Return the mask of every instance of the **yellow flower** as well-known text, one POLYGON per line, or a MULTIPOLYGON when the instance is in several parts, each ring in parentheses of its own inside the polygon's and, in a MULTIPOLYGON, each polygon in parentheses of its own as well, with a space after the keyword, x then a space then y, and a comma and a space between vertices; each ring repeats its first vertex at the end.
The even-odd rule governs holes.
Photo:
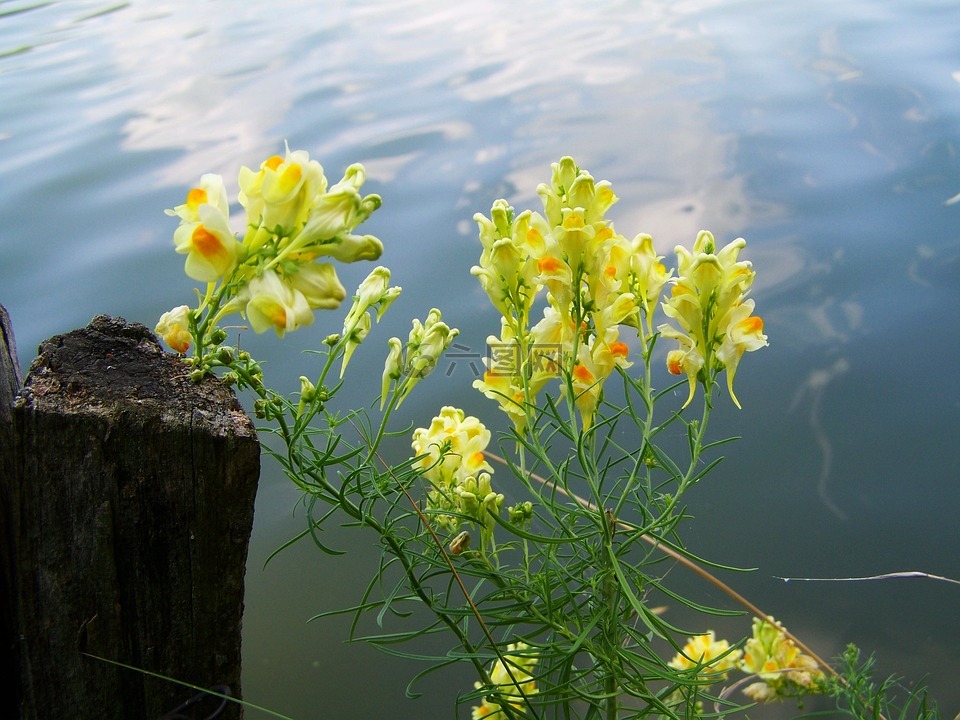
POLYGON ((419 323, 416 319, 408 341, 408 357, 409 373, 412 379, 419 380, 431 373, 442 355, 459 332, 456 328, 451 328, 445 323, 441 321, 441 312, 434 307, 428 315, 422 327, 418 327, 419 323))
POLYGON ((534 252, 542 243, 543 233, 547 231, 546 224, 541 217, 527 210, 514 218, 513 208, 502 199, 496 201, 492 207, 490 219, 477 212, 474 217, 479 226, 479 235, 483 248, 478 265, 471 268, 471 273, 477 277, 492 303, 504 317, 514 315, 524 320, 540 287, 536 281, 537 267, 534 252))
POLYGON ((156 334, 162 337, 169 347, 177 353, 185 354, 193 342, 189 327, 189 306, 181 305, 165 313, 161 316, 155 329, 156 334))
POLYGON ((427 495, 427 507, 438 526, 455 533, 466 518, 474 522, 481 528, 481 542, 484 547, 491 542, 495 519, 502 507, 503 495, 494 492, 490 486, 492 469, 486 461, 483 452, 490 439, 490 433, 480 421, 451 406, 445 406, 428 428, 419 428, 414 432, 412 447, 419 458, 414 465, 431 485, 427 495))
MULTIPOLYGON (((741 407, 732 390, 734 374, 743 352, 755 350, 767 345, 760 318, 749 318, 754 306, 752 300, 745 300, 746 294, 753 281, 754 275, 749 262, 738 261, 739 253, 747 243, 739 238, 718 251, 712 234, 703 230, 698 236, 692 252, 680 246, 676 248, 679 266, 669 297, 663 304, 664 312, 680 325, 679 331, 666 324, 658 327, 663 336, 678 339, 686 360, 683 366, 691 381, 691 393, 685 405, 692 400, 696 379, 710 387, 717 373, 725 368, 728 373, 728 388, 735 405, 741 407)), ((680 366, 678 353, 674 352, 667 356, 671 371, 680 366)))
POLYGON ((629 353, 629 347, 617 339, 618 333, 615 327, 608 330, 603 339, 594 338, 588 343, 582 343, 579 347, 578 358, 573 367, 571 379, 575 398, 575 403, 580 413, 585 430, 592 426, 597 407, 602 396, 602 386, 616 366, 627 368, 630 364, 626 359, 629 353))
POLYGON ((489 218, 476 214, 483 251, 479 264, 471 270, 507 322, 501 339, 488 339, 488 344, 504 356, 514 352, 512 372, 503 373, 494 358, 487 357, 488 372, 473 385, 500 404, 520 431, 527 423, 526 407, 551 377, 570 378, 577 406, 586 428, 592 424, 604 381, 616 366, 627 367, 627 346, 618 340, 619 325, 629 325, 642 331, 641 314, 651 333, 653 305, 670 274, 659 261, 649 236, 639 234, 632 242, 617 233, 604 216, 618 199, 607 181, 597 182, 568 156, 553 165, 551 181, 536 188, 543 204, 543 215, 526 211, 514 217, 513 210, 504 199, 494 203, 489 218), (547 290, 547 306, 542 320, 530 329, 528 316, 534 297, 545 286, 547 290))
POLYGON ((268 271, 260 277, 252 279, 249 284, 249 298, 245 310, 246 315, 255 332, 261 333, 272 327, 281 338, 286 332, 312 324, 314 315, 303 293, 286 284, 276 272, 268 271))
POLYGON ((671 274, 660 261, 663 257, 657 255, 653 247, 653 241, 650 235, 638 234, 631 243, 631 252, 629 257, 630 273, 631 280, 630 285, 632 291, 639 301, 646 319, 648 332, 652 332, 653 313, 658 299, 664 286, 671 274))
POLYGON ((743 672, 755 675, 763 681, 749 685, 744 692, 758 702, 762 702, 805 693, 816 693, 820 691, 819 684, 824 676, 814 659, 802 653, 793 641, 786 636, 781 625, 772 618, 766 621, 756 617, 753 622, 753 633, 744 646, 743 658, 739 665, 743 672))
POLYGON ((603 221, 604 214, 618 200, 607 180, 596 183, 588 173, 580 169, 572 158, 568 156, 551 165, 552 173, 551 183, 538 185, 537 192, 541 199, 548 222, 555 227, 563 222, 563 208, 580 209, 584 222, 590 224, 603 221))
POLYGON ((242 166, 239 175, 240 194, 239 201, 246 210, 248 227, 257 228, 261 225, 271 232, 277 232, 281 235, 290 236, 302 226, 318 195, 326 191, 327 183, 321 164, 311 159, 306 151, 290 151, 288 146, 283 157, 275 155, 265 160, 257 172, 242 166))
POLYGON ((751 315, 755 305, 751 299, 731 308, 727 317, 721 319, 720 326, 726 328, 722 343, 717 350, 717 358, 724 364, 727 376, 728 392, 735 405, 740 409, 740 404, 733 391, 734 378, 738 364, 744 352, 753 351, 768 345, 767 339, 763 332, 763 322, 761 318, 751 315))
MULTIPOLYGON (((518 432, 522 432, 526 426, 527 418, 524 408, 525 396, 523 388, 518 381, 519 375, 514 373, 493 371, 488 368, 482 378, 475 379, 472 386, 481 391, 487 398, 497 401, 501 408, 513 422, 518 432)), ((489 340, 498 341, 492 335, 489 340)))
POLYGON ((182 222, 199 222, 199 206, 204 205, 212 205, 225 217, 229 215, 229 206, 225 187, 221 176, 216 174, 205 174, 201 176, 199 185, 188 191, 185 203, 165 212, 167 215, 180 217, 182 222))
MULTIPOLYGON (((353 325, 370 308, 383 301, 388 292, 391 274, 389 269, 380 265, 372 271, 360 284, 355 295, 353 304, 345 319, 343 334, 349 333, 353 325)), ((378 313, 378 319, 382 313, 378 313)))
MULTIPOLYGON (((528 644, 520 642, 508 646, 503 658, 496 661, 490 674, 492 696, 484 697, 481 705, 472 707, 472 720, 503 720, 507 717, 502 708, 504 703, 517 710, 522 710, 525 706, 525 698, 529 698, 537 693, 536 682, 532 674, 538 660, 528 644)), ((482 683, 477 682, 474 686, 478 689, 485 688, 482 683)))
POLYGON ((689 394, 683 405, 684 409, 691 402, 695 394, 696 384, 700 371, 704 364, 704 359, 690 337, 676 330, 668 325, 661 325, 658 329, 662 336, 676 339, 681 347, 668 352, 666 360, 668 371, 676 375, 686 374, 689 382, 689 394))
POLYGON ((490 431, 475 417, 465 415, 463 410, 450 406, 444 406, 428 428, 419 428, 414 431, 412 446, 417 456, 422 456, 416 464, 425 478, 435 485, 442 487, 451 487, 482 471, 490 473, 494 470, 486 461, 483 453, 491 438, 490 431))
POLYGON ((526 402, 528 394, 531 402, 535 402, 537 395, 550 380, 560 376, 565 332, 568 340, 572 340, 573 325, 569 318, 563 319, 553 307, 546 306, 542 320, 530 330, 526 357, 521 357, 522 350, 507 320, 501 317, 501 337, 490 335, 486 340, 489 350, 483 361, 486 368, 484 375, 473 382, 473 387, 481 391, 485 396, 498 402, 501 408, 513 422, 518 432, 522 432, 527 423, 526 402))
POLYGON ((560 251, 559 246, 555 246, 555 253, 547 254, 537 260, 537 266, 538 274, 535 280, 540 284, 545 285, 549 291, 550 303, 562 314, 569 317, 570 311, 570 304, 574 298, 573 275, 572 270, 565 260, 559 257, 560 251))
POLYGON ((698 676, 709 679, 720 680, 725 678, 729 670, 735 667, 742 654, 740 650, 730 650, 730 644, 725 640, 716 640, 714 630, 704 634, 691 637, 681 651, 668 663, 670 667, 679 670, 699 669, 698 676))
POLYGON ((229 274, 237 262, 240 246, 230 229, 227 215, 218 206, 205 203, 197 206, 197 222, 182 222, 173 235, 177 253, 186 254, 185 271, 188 276, 198 281, 213 282, 229 274))
POLYGON ((370 312, 364 312, 353 320, 349 328, 345 328, 342 336, 346 339, 340 373, 342 379, 346 368, 355 350, 366 338, 371 328, 372 322, 370 312))

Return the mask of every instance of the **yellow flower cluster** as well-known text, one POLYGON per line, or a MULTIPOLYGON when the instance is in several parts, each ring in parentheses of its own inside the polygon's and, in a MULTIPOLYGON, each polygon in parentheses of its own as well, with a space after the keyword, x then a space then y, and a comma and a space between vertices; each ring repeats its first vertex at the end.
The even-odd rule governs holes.
MULTIPOLYGON (((503 720, 507 717, 502 708, 504 702, 518 711, 524 707, 524 698, 529 698, 537 693, 536 683, 532 674, 537 662, 536 656, 531 650, 530 646, 522 642, 509 645, 504 656, 505 663, 497 659, 490 674, 491 683, 499 694, 482 698, 482 705, 472 707, 472 720, 503 720)), ((478 682, 474 686, 479 689, 485 686, 478 682)))
POLYGON ((473 385, 498 402, 520 430, 525 426, 528 408, 544 385, 558 375, 568 381, 585 428, 591 426, 604 382, 616 367, 628 367, 628 347, 619 337, 620 324, 652 332, 651 312, 669 274, 656 255, 649 235, 637 235, 632 241, 616 232, 612 223, 604 219, 605 213, 618 200, 607 181, 597 182, 568 156, 553 164, 551 183, 538 186, 544 214, 526 211, 516 215, 504 199, 495 202, 488 218, 479 213, 475 216, 483 249, 478 265, 471 270, 503 317, 501 336, 487 338, 491 351, 484 377, 473 385), (529 328, 529 314, 539 293, 545 289, 547 302, 542 319, 529 328))
POLYGON ((741 650, 731 650, 729 643, 725 640, 717 640, 712 630, 704 634, 691 637, 682 649, 667 665, 678 670, 685 670, 698 669, 698 676, 704 679, 715 680, 724 680, 729 671, 735 667, 742 654, 741 650))
POLYGON ((491 438, 490 431, 477 419, 452 406, 444 406, 428 428, 419 428, 414 431, 412 445, 418 459, 414 465, 431 486, 427 499, 427 507, 434 515, 437 523, 451 532, 456 532, 463 521, 468 519, 480 526, 484 542, 490 539, 495 521, 494 517, 500 513, 504 497, 491 489, 492 468, 485 459, 484 451, 491 438))
MULTIPOLYGON (((262 162, 258 170, 240 168, 238 201, 244 209, 247 231, 240 241, 230 229, 228 196, 221 175, 203 174, 198 185, 188 191, 185 203, 165 212, 181 220, 173 236, 177 253, 186 254, 185 271, 190 278, 208 283, 207 302, 217 282, 225 292, 217 309, 217 319, 230 312, 242 312, 257 333, 272 328, 280 335, 312 323, 314 310, 337 308, 346 295, 332 263, 319 259, 328 258, 344 262, 376 259, 382 254, 382 242, 370 235, 359 236, 352 233, 382 203, 378 195, 361 196, 360 190, 366 179, 362 164, 351 165, 339 182, 329 187, 322 166, 303 151, 291 151, 287 148, 284 156, 275 155, 262 162)), ((184 353, 189 346, 186 336, 196 329, 197 317, 192 318, 180 307, 166 314, 156 330, 174 350, 184 353)))
POLYGON ((740 668, 743 672, 759 677, 760 681, 746 687, 743 692, 759 703, 784 697, 817 692, 823 674, 815 660, 799 650, 794 642, 785 635, 780 624, 772 618, 765 620, 754 618, 751 638, 746 641, 740 668))
POLYGON ((738 238, 718 251, 713 235, 703 230, 696 239, 692 253, 680 245, 676 249, 679 264, 669 297, 663 304, 664 312, 681 326, 681 331, 665 323, 657 328, 663 336, 677 340, 680 347, 670 352, 667 358, 668 369, 675 374, 686 374, 689 381, 689 395, 684 407, 693 399, 697 381, 710 384, 718 371, 726 369, 729 395, 739 409, 740 405, 733 391, 733 382, 738 364, 744 352, 756 350, 768 345, 761 318, 752 315, 755 303, 746 297, 755 275, 749 262, 737 260, 746 242, 738 238))

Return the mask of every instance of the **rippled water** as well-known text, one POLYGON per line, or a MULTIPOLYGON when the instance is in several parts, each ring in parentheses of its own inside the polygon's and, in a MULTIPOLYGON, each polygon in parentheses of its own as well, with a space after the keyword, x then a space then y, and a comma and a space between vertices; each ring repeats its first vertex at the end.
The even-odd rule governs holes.
MULTIPOLYGON (((468 271, 479 253, 471 216, 503 195, 519 208, 537 207, 534 189, 561 155, 570 154, 623 198, 610 214, 623 234, 652 233, 662 254, 708 227, 724 242, 742 234, 758 274, 754 294, 772 345, 744 360, 737 378, 742 413, 721 402, 715 431, 743 435, 711 480, 691 494, 690 547, 712 559, 759 570, 727 579, 827 656, 850 640, 879 655, 881 671, 928 678, 948 717, 960 712, 958 586, 925 580, 849 583, 782 583, 781 577, 850 577, 912 569, 960 578, 960 448, 960 205, 950 202, 960 191, 960 59, 956 52, 960 18, 954 2, 645 1, 641 2, 270 2, 6 2, 0 8, 0 296, 13 318, 24 367, 39 341, 105 312, 148 324, 193 293, 171 244, 172 221, 163 214, 204 171, 224 174, 234 192, 236 171, 282 149, 284 140, 316 156, 335 179, 350 162, 362 161, 385 204, 364 228, 386 242, 384 258, 406 292, 371 341, 406 332, 410 318, 438 305, 477 353, 497 320, 468 271)), ((377 554, 373 538, 345 531, 330 540, 353 551, 350 560, 330 558, 304 545, 262 565, 271 551, 303 526, 287 483, 269 465, 262 479, 248 576, 244 688, 246 699, 298 718, 452 717, 457 693, 469 688, 469 673, 448 672, 420 685, 424 698, 405 701, 402 690, 418 666, 346 644, 343 623, 307 618, 353 601, 377 554)), ((473 370, 464 362, 432 377, 404 407, 404 421, 425 424, 444 402, 456 402, 496 424, 491 404, 469 389, 473 370)), ((271 337, 244 338, 276 382, 292 388, 311 360, 298 351, 316 346, 338 321, 325 319, 278 345, 271 337)), ((372 341, 355 360, 358 399, 364 373, 378 378, 383 354, 372 341)), ((724 602, 678 568, 670 578, 701 599, 724 602)), ((350 288, 370 270, 363 266, 340 274, 350 288)), ((742 619, 716 627, 740 635, 749 623, 742 619)))

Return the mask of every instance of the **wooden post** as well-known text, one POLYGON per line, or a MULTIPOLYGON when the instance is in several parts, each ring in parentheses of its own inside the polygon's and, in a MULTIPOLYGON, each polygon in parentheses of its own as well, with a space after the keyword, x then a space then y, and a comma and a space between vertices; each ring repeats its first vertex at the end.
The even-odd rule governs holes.
MULTIPOLYGON (((235 698, 240 696, 240 634, 243 606, 243 580, 259 470, 259 445, 254 427, 231 391, 215 378, 191 383, 188 368, 178 357, 164 353, 152 333, 144 326, 99 315, 86 328, 53 338, 41 344, 12 412, 13 452, 2 463, 13 468, 12 507, 13 580, 20 669, 20 716, 22 720, 159 718, 195 694, 195 690, 108 662, 115 662, 205 688, 225 684, 235 698)), ((231 702, 221 718, 241 718, 243 709, 231 702)))
POLYGON ((0 659, 5 667, 13 670, 3 673, 0 682, 0 716, 7 718, 18 718, 20 681, 16 671, 19 667, 14 574, 13 516, 12 495, 14 483, 12 465, 14 455, 13 406, 22 385, 22 377, 18 361, 12 325, 6 309, 0 304, 0 604, 0 659))

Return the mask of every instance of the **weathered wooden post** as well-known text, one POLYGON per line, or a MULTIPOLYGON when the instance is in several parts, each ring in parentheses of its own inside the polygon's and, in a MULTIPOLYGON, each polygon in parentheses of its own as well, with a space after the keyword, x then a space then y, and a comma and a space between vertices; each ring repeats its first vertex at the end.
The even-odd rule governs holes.
MULTIPOLYGON (((9 506, 12 601, 20 675, 19 702, 21 720, 72 718, 122 719, 162 717, 196 691, 113 663, 119 663, 204 688, 224 684, 236 698, 240 691, 240 632, 243 608, 243 579, 259 472, 259 445, 254 427, 230 390, 213 378, 194 384, 180 359, 164 352, 147 327, 101 316, 82 329, 44 341, 14 404, 6 434, 13 447, 1 446, 9 506)), ((232 702, 220 717, 242 718, 241 708, 232 702)))
POLYGON ((17 627, 14 580, 13 525, 12 491, 13 487, 12 465, 14 441, 12 413, 14 402, 19 392, 22 382, 12 327, 7 311, 0 304, 0 604, 0 657, 3 661, 3 666, 14 671, 3 673, 0 682, 0 716, 14 718, 18 717, 20 681, 16 671, 19 666, 17 647, 17 627))

